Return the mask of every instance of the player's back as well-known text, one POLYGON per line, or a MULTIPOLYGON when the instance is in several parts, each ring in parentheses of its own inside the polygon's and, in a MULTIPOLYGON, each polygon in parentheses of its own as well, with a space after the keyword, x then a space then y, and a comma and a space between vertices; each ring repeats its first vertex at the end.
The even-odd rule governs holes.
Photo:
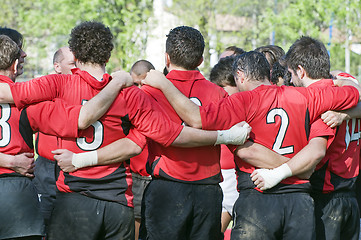
MULTIPOLYGON (((0 106, 1 107, 0 112, 0 124, 1 128, 0 147, 0 152, 6 154, 15 155, 26 152, 33 152, 32 145, 32 138, 27 140, 26 142, 20 132, 19 125, 20 115, 20 111, 16 108, 14 104, 2 103, 0 106)), ((21 175, 16 173, 12 170, 7 168, 0 167, 0 175, 7 173, 15 174, 21 177, 21 175)), ((10 85, 14 84, 13 83, 10 78, 0 75, 0 82, 8 83, 10 85)), ((24 131, 29 130, 31 131, 31 129, 23 129, 24 131)))
MULTIPOLYGON (((151 157, 154 161, 160 156, 162 157, 152 165, 152 169, 155 176, 161 176, 170 179, 185 182, 204 183, 215 184, 221 181, 219 157, 220 158, 220 146, 213 146, 190 148, 164 147, 154 142, 150 142, 149 146, 151 157)), ((181 71, 173 70, 166 76, 182 93, 198 105, 206 105, 214 101, 217 101, 226 96, 226 92, 221 88, 207 80, 203 76, 199 71, 181 71)), ((163 110, 172 120, 178 124, 183 124, 183 122, 171 106, 161 91, 147 86, 143 86, 143 90, 158 102, 163 110)), ((151 160, 150 164, 154 163, 151 160)))
MULTIPOLYGON (((216 129, 218 125, 227 128, 240 121, 245 121, 249 123, 252 128, 251 139, 279 153, 288 157, 292 157, 304 147, 308 142, 310 125, 320 114, 329 109, 338 109, 350 107, 357 103, 357 98, 350 99, 350 96, 339 94, 331 88, 309 89, 305 88, 281 87, 266 85, 262 85, 251 91, 234 94, 218 103, 205 107, 201 112, 203 127, 207 129, 216 129)), ((246 175, 238 179, 239 185, 239 189, 246 188, 254 188, 252 181, 250 181, 249 175, 255 168, 244 161, 236 161, 237 167, 246 175)), ((283 183, 291 184, 298 183, 306 183, 296 178, 287 178, 283 183)), ((356 93, 353 89, 351 92, 356 93)))

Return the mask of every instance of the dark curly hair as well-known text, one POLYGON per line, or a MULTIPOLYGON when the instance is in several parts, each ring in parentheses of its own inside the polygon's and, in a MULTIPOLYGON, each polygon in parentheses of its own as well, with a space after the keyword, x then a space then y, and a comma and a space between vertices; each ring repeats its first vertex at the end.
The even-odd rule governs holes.
POLYGON ((68 43, 69 43, 69 47, 73 53, 76 59, 84 63, 90 63, 103 65, 108 61, 111 55, 111 52, 114 46, 112 42, 113 36, 109 28, 102 23, 93 21, 88 21, 80 24, 72 29, 68 43))
POLYGON ((166 51, 168 54, 172 63, 176 65, 184 68, 187 70, 195 70, 200 63, 202 58, 205 45, 203 36, 199 31, 191 27, 185 26, 180 26, 171 30, 167 36, 166 45, 166 51))

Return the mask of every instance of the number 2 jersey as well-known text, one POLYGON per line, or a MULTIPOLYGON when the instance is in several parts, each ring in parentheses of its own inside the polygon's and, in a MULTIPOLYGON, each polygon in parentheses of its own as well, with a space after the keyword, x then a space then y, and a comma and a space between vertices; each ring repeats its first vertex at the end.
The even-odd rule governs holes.
MULTIPOLYGON (((353 118, 349 120, 344 121, 341 125, 336 128, 336 133, 335 137, 328 148, 325 156, 316 167, 315 171, 310 178, 311 185, 313 190, 319 193, 329 193, 335 191, 348 191, 353 190, 359 171, 360 143, 359 144, 360 134, 360 119, 353 118)), ((314 88, 326 86, 333 86, 333 82, 330 80, 322 80, 311 84, 308 88, 314 88)))
MULTIPOLYGON (((79 132, 78 138, 58 138, 58 144, 53 148, 64 148, 76 153, 95 150, 127 136, 143 148, 145 144, 145 138, 134 130, 135 128, 141 133, 165 145, 170 145, 182 130, 182 126, 176 125, 172 122, 158 110, 156 105, 137 87, 130 87, 121 91, 105 115, 85 130, 79 132)), ((38 102, 60 98, 68 104, 79 105, 90 99, 100 91, 111 79, 110 75, 104 73, 102 81, 98 81, 88 73, 75 68, 72 75, 49 75, 23 83, 16 83, 11 88, 15 104, 19 108, 38 102)), ((129 161, 101 166, 96 166, 83 168, 71 173, 59 172, 56 183, 59 191, 64 192, 77 192, 92 198, 118 202, 124 205, 133 206, 131 189, 132 181, 129 166, 129 161)), ((71 121, 77 122, 78 114, 71 121)), ((48 152, 55 149, 47 149, 48 152)))
MULTIPOLYGON (((253 90, 234 94, 227 98, 204 107, 200 107, 200 111, 203 129, 216 129, 221 128, 226 129, 238 122, 245 121, 253 128, 250 137, 255 142, 261 144, 278 153, 291 158, 305 146, 307 145, 310 133, 310 124, 322 113, 330 109, 336 109, 340 110, 352 107, 357 104, 359 95, 357 90, 352 87, 299 88, 282 86, 282 87, 271 85, 262 85, 253 90)), ((236 157, 236 165, 238 184, 238 190, 249 189, 256 188, 250 178, 250 174, 256 168, 236 157)), ((278 192, 309 191, 310 185, 308 181, 298 179, 297 177, 291 177, 284 180, 273 188, 264 192, 272 193, 278 192)))

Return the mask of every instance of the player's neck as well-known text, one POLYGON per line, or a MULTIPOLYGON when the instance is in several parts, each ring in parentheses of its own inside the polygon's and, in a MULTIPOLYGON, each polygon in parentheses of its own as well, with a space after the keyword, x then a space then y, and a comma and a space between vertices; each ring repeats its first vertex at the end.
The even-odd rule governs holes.
POLYGON ((306 77, 305 76, 302 80, 304 88, 305 87, 307 87, 316 82, 322 80, 320 79, 313 79, 306 77))
POLYGON ((267 80, 263 80, 265 81, 249 81, 248 84, 247 88, 249 88, 246 90, 252 90, 262 85, 271 85, 271 83, 267 80))
POLYGON ((105 73, 105 65, 94 64, 88 63, 82 63, 78 61, 77 61, 76 65, 80 70, 88 72, 91 75, 99 81, 103 78, 103 76, 105 73))
POLYGON ((169 73, 171 70, 186 71, 191 71, 189 70, 184 68, 173 64, 170 64, 168 68, 169 73))
POLYGON ((2 75, 8 77, 14 82, 15 82, 16 76, 16 74, 9 70, 2 70, 4 71, 0 71, 0 75, 2 75))

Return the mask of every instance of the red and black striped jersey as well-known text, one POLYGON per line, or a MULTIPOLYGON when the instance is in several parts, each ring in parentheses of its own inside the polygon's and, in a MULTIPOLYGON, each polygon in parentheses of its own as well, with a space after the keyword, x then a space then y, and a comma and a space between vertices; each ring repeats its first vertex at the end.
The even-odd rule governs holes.
MULTIPOLYGON (((221 181, 220 164, 220 146, 210 146, 191 148, 165 147, 151 141, 149 144, 149 160, 148 165, 153 176, 158 177, 163 177, 171 180, 183 182, 189 182, 203 184, 216 184, 221 181)), ((204 77, 199 71, 186 71, 172 70, 166 76, 183 94, 194 102, 199 105, 205 105, 223 98, 228 95, 222 88, 207 80, 204 77)), ((144 85, 141 89, 158 102, 161 107, 164 111, 175 123, 179 125, 183 124, 182 120, 177 114, 161 91, 157 89, 144 85)))
MULTIPOLYGON (((262 85, 251 91, 237 93, 216 103, 200 108, 202 123, 204 129, 226 129, 241 121, 246 121, 253 128, 250 137, 255 142, 261 144, 278 153, 288 157, 292 157, 304 147, 308 143, 310 132, 310 124, 316 120, 320 114, 330 109, 345 109, 356 105, 358 101, 358 91, 352 87, 346 87, 340 88, 336 87, 312 88, 279 87, 272 85, 262 85)), ((255 187, 249 176, 255 168, 236 157, 236 164, 238 179, 238 190, 247 189, 255 187)), ((284 180, 279 184, 266 192, 303 191, 310 188, 309 182, 305 180, 301 180, 296 177, 291 177, 284 180)))

